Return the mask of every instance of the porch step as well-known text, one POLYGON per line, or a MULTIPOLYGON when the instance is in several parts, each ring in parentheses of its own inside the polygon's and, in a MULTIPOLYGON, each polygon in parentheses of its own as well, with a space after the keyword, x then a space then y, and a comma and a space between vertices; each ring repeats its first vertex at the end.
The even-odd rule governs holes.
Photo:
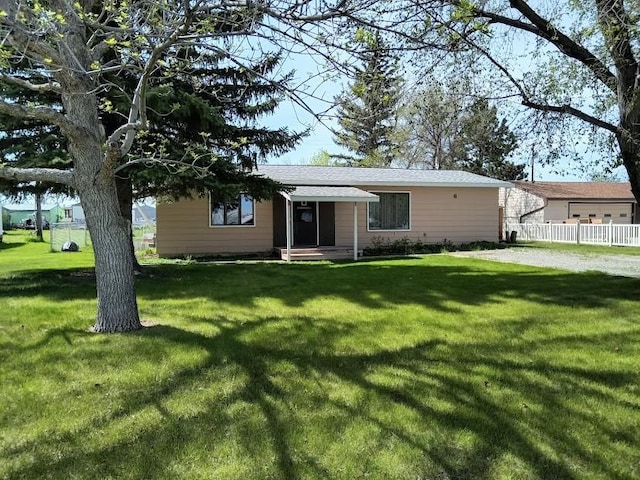
MULTIPOLYGON (((305 261, 322 260, 353 259, 353 249, 345 248, 333 247, 323 248, 291 248, 291 260, 305 261)), ((280 248, 280 256, 283 261, 287 259, 287 248, 280 248)), ((358 256, 362 256, 362 250, 358 250, 358 256)))

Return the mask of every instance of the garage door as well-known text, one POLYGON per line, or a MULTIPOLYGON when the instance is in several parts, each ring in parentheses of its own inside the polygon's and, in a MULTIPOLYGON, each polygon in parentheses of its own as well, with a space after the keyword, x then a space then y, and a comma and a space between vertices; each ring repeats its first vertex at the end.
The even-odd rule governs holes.
POLYGON ((632 223, 632 204, 628 203, 595 203, 591 204, 587 203, 569 203, 569 218, 592 218, 601 219, 603 223, 607 223, 611 220, 615 223, 629 224, 632 223))

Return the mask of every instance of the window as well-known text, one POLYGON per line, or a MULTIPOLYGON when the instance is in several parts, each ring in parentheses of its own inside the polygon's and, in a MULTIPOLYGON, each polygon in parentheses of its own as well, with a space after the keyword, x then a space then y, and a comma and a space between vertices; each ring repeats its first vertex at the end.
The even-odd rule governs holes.
POLYGON ((211 226, 254 226, 254 202, 252 196, 245 194, 241 194, 231 201, 221 201, 211 198, 211 226))
POLYGON ((369 203, 368 218, 368 224, 369 230, 410 230, 410 195, 407 193, 371 192, 379 196, 379 202, 375 203, 369 203))
POLYGON ((612 217, 611 213, 605 213, 604 216, 604 218, 610 218, 612 217))
POLYGON ((623 218, 627 217, 627 214, 626 213, 622 213, 619 215, 622 219, 623 218))

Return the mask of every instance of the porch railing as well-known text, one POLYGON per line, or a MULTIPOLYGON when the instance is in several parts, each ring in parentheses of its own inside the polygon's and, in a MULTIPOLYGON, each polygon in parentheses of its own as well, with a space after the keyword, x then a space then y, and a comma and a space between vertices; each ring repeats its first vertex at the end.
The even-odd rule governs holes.
POLYGON ((617 246, 640 246, 640 225, 618 224, 587 224, 583 223, 565 224, 546 223, 542 224, 526 223, 506 223, 507 239, 515 231, 518 240, 531 241, 539 241, 563 243, 587 244, 617 246))

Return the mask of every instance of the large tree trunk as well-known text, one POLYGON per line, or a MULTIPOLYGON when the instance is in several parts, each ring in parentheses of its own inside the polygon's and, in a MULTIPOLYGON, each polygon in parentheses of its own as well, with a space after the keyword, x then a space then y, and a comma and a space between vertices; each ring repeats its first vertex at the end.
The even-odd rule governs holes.
MULTIPOLYGON (((130 246, 130 227, 120 212, 115 181, 115 168, 120 158, 119 147, 105 147, 105 134, 99 119, 97 98, 93 92, 92 79, 79 73, 60 77, 67 83, 66 90, 74 93, 61 95, 67 118, 80 128, 68 136, 68 149, 74 161, 74 185, 78 192, 86 218, 94 250, 98 310, 94 331, 99 332, 122 332, 141 328, 136 297, 132 252, 130 246)), ((84 44, 68 50, 76 52, 70 63, 82 57, 84 44)), ((67 40, 69 47, 76 46, 75 42, 82 39, 75 35, 67 40)))
POLYGON ((97 319, 93 330, 97 332, 118 332, 134 330, 141 328, 135 291, 135 283, 133 265, 133 255, 130 247, 131 239, 129 224, 121 215, 114 181, 111 186, 104 184, 78 190, 91 236, 94 252, 98 308, 97 319))
POLYGON ((633 135, 629 130, 623 130, 623 133, 619 133, 617 136, 618 143, 620 147, 620 152, 623 163, 628 175, 632 192, 639 206, 640 204, 640 134, 633 135))

